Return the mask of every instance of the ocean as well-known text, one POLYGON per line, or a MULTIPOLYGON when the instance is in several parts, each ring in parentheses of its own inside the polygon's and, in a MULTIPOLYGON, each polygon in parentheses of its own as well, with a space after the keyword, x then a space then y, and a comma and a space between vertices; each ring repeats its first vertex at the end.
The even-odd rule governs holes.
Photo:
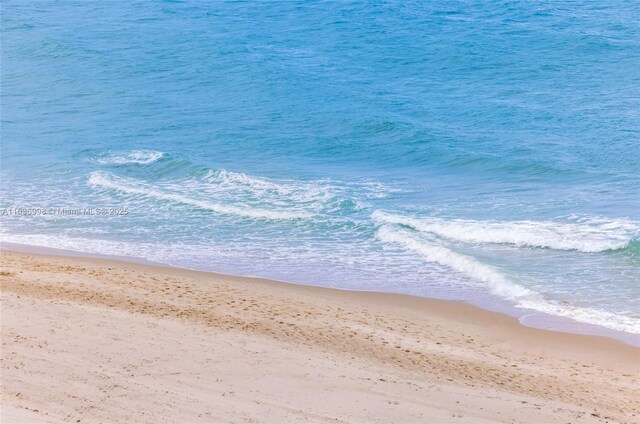
POLYGON ((393 292, 464 301, 511 314, 532 325, 592 333, 640 333, 640 6, 634 1, 520 1, 228 2, 224 1, 24 2, 7 0, 2 5, 1 73, 0 234, 1 241, 144 259, 170 265, 346 289, 393 292))

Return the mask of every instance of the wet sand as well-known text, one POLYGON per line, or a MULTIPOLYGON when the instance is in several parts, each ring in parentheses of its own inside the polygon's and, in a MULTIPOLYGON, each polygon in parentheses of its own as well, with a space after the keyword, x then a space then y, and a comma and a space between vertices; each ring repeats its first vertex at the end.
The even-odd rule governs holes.
POLYGON ((640 415, 640 349, 609 338, 563 333, 524 327, 514 318, 461 303, 390 294, 344 291, 111 260, 1 251, 2 422, 191 422, 521 422, 542 423, 637 422, 640 415))

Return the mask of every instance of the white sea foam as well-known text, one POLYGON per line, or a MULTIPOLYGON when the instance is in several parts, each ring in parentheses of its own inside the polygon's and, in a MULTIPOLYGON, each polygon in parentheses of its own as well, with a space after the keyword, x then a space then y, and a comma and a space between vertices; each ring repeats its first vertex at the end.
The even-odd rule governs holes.
POLYGON ((132 150, 134 151, 112 152, 106 153, 93 158, 92 161, 101 164, 112 164, 116 165, 131 164, 140 164, 147 165, 155 162, 164 156, 163 152, 151 150, 132 150))
POLYGON ((576 306, 568 303, 559 302, 548 299, 539 294, 530 298, 521 299, 517 304, 518 307, 557 316, 568 318, 575 321, 634 334, 640 334, 640 320, 636 318, 610 312, 600 309, 576 306))
POLYGON ((584 323, 603 326, 612 329, 636 334, 640 334, 640 320, 634 318, 597 309, 580 307, 551 300, 514 282, 498 270, 471 257, 454 251, 432 240, 427 239, 422 235, 406 230, 399 229, 388 225, 382 225, 377 232, 377 238, 383 242, 398 245, 419 255, 427 261, 439 264, 447 267, 485 285, 492 293, 512 301, 518 307, 568 318, 584 323))
POLYGON ((498 271, 492 267, 477 261, 469 256, 458 253, 446 247, 413 235, 408 232, 383 225, 377 232, 377 237, 384 242, 399 244, 407 249, 419 254, 428 261, 440 264, 462 273, 470 278, 484 283, 493 293, 511 300, 515 300, 533 293, 529 290, 513 283, 498 271))
POLYGON ((366 200, 383 198, 392 193, 402 191, 388 186, 376 181, 366 180, 346 182, 342 181, 338 182, 330 179, 303 180, 283 179, 272 179, 253 176, 242 173, 225 170, 210 170, 201 180, 194 182, 200 185, 204 182, 211 184, 207 189, 218 192, 228 192, 236 195, 241 194, 246 197, 253 198, 267 199, 276 204, 295 204, 312 209, 319 213, 345 212, 347 210, 362 210, 369 206, 366 200))
POLYGON ((329 179, 310 180, 274 179, 263 178, 226 170, 211 170, 203 177, 203 181, 211 184, 211 189, 228 190, 257 198, 270 199, 274 202, 294 203, 311 207, 319 211, 328 212, 339 212, 340 207, 348 207, 358 210, 366 208, 367 204, 354 198, 353 194, 357 192, 357 197, 361 199, 378 199, 386 197, 390 193, 402 190, 389 187, 379 182, 370 180, 338 183, 329 179))
POLYGON ((223 214, 228 214, 257 219, 284 220, 289 220, 310 218, 312 214, 302 211, 297 211, 275 210, 256 208, 252 206, 223 204, 195 198, 161 188, 133 179, 118 177, 109 173, 96 171, 91 173, 88 182, 89 186, 98 188, 115 190, 124 193, 144 196, 156 199, 180 203, 189 205, 223 214))
POLYGON ((399 224, 409 226, 421 232, 456 241, 471 243, 499 243, 523 246, 547 248, 559 250, 575 250, 589 253, 626 248, 632 238, 640 233, 640 224, 622 220, 583 219, 572 222, 536 221, 479 221, 454 219, 448 220, 437 218, 413 218, 377 211, 371 217, 379 223, 399 224))
POLYGON ((339 189, 327 183, 320 181, 272 180, 256 177, 241 173, 224 170, 210 171, 202 179, 209 184, 209 189, 220 191, 232 192, 236 194, 241 193, 255 198, 270 199, 274 201, 294 202, 302 204, 321 202, 323 203, 335 198, 339 189))

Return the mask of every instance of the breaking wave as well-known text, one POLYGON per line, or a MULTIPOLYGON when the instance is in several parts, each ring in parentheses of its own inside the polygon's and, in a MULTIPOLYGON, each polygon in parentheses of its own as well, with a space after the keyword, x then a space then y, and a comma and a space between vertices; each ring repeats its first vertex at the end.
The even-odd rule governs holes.
POLYGON ((163 152, 152 150, 132 150, 134 151, 110 152, 95 156, 91 160, 96 163, 108 165, 114 165, 137 164, 147 165, 155 162, 162 158, 165 154, 163 152))
POLYGON ((549 299, 540 294, 519 285, 495 268, 466 255, 457 252, 445 246, 409 230, 398 229, 388 225, 382 225, 377 232, 377 236, 380 241, 401 246, 406 249, 421 256, 426 261, 436 263, 463 274, 474 281, 482 283, 494 294, 511 301, 518 307, 569 318, 585 323, 602 326, 612 329, 631 333, 640 334, 640 321, 630 317, 593 308, 579 307, 549 299))
POLYGON ((453 241, 472 243, 496 243, 509 244, 522 247, 536 247, 560 250, 574 250, 587 253, 601 252, 626 248, 629 244, 640 232, 640 224, 624 220, 581 219, 574 222, 534 221, 480 221, 455 219, 449 220, 438 218, 413 218, 377 211, 371 217, 379 223, 397 224, 407 226, 426 234, 430 234, 453 241))
POLYGON ((96 171, 91 173, 88 182, 89 187, 114 190, 123 193, 143 196, 155 199, 189 205, 219 213, 240 216, 254 219, 287 220, 306 219, 314 215, 303 211, 295 211, 264 209, 248 205, 232 205, 203 200, 176 192, 172 189, 178 189, 182 184, 177 183, 164 187, 160 187, 129 178, 118 177, 109 173, 96 171))

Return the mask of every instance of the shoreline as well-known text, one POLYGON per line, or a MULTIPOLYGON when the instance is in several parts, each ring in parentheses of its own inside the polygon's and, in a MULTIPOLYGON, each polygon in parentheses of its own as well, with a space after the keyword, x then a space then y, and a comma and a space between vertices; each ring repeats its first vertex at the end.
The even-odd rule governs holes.
POLYGON ((355 293, 370 293, 382 295, 401 296, 460 304, 464 304, 478 309, 510 317, 516 319, 521 326, 555 332, 571 334, 604 337, 620 341, 635 347, 640 347, 640 334, 635 334, 612 329, 601 326, 579 322, 569 318, 516 307, 506 304, 497 304, 490 302, 472 302, 467 300, 445 299, 402 293, 365 290, 356 290, 279 280, 265 277, 249 275, 241 275, 205 270, 195 269, 153 261, 138 257, 102 254, 9 242, 0 242, 0 252, 5 251, 80 258, 113 260, 170 269, 186 270, 219 276, 246 279, 264 280, 282 284, 332 290, 355 293))
POLYGON ((1 250, 2 265, 3 417, 7 421, 172 422, 266 421, 365 422, 633 422, 640 413, 637 400, 640 349, 607 337, 564 333, 522 326, 516 318, 463 303, 396 294, 348 291, 99 258, 48 255, 1 250))

